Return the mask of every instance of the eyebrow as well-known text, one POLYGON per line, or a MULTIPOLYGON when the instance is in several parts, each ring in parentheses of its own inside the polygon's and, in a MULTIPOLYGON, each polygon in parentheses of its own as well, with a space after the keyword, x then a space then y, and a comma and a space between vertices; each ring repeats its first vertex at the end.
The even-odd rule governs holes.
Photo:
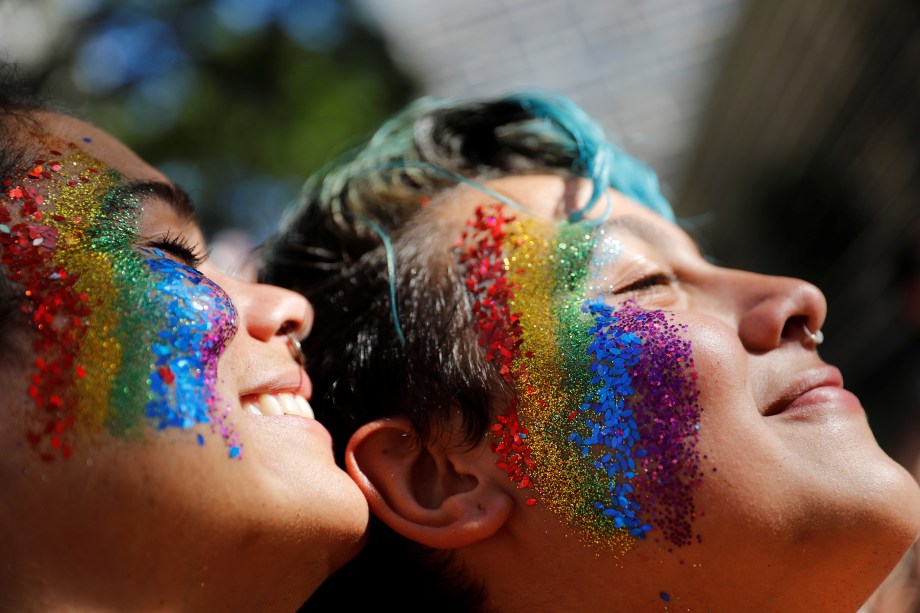
POLYGON ((141 198, 154 197, 165 202, 182 220, 194 221, 196 216, 193 203, 189 195, 183 190, 174 184, 158 181, 138 181, 129 183, 125 186, 128 192, 141 198))
MULTIPOLYGON (((639 217, 630 215, 625 215, 604 221, 603 228, 616 228, 624 230, 654 247, 666 250, 672 249, 675 241, 673 236, 663 231, 658 227, 639 217)), ((680 234, 690 242, 696 249, 698 253, 702 254, 699 243, 681 229, 680 234)))
POLYGON ((615 228, 622 229, 639 238, 646 242, 656 246, 663 245, 668 243, 666 236, 661 230, 639 217, 629 215, 625 215, 606 220, 603 224, 603 227, 611 229, 615 228))

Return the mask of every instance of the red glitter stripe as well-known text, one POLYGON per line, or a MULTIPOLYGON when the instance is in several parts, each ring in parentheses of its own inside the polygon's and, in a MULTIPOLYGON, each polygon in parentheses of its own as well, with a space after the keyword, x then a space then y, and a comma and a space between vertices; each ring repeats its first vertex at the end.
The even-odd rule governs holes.
MULTIPOLYGON (((523 331, 520 321, 520 313, 511 313, 510 304, 518 287, 507 278, 502 243, 506 236, 505 224, 514 220, 514 216, 506 216, 502 204, 476 207, 474 218, 467 221, 468 230, 462 234, 460 244, 464 247, 458 260, 466 269, 465 287, 475 298, 472 308, 479 345, 485 349, 485 358, 498 366, 500 375, 509 383, 526 380, 526 365, 520 360, 523 331), (515 370, 515 359, 519 366, 515 370)), ((517 401, 513 400, 504 415, 500 415, 491 429, 493 433, 492 450, 499 456, 496 465, 506 471, 510 479, 518 483, 521 488, 534 486, 529 474, 534 465, 530 448, 526 441, 527 430, 519 423, 516 411, 517 401)), ((527 504, 533 504, 534 499, 530 499, 527 504)))
MULTIPOLYGON (((23 309, 37 335, 34 345, 37 356, 28 391, 39 412, 36 425, 27 430, 26 438, 42 460, 51 462, 58 456, 69 458, 72 452, 71 435, 74 425, 74 403, 61 397, 72 387, 74 374, 81 377, 86 373, 82 367, 74 364, 74 357, 85 330, 84 319, 90 312, 87 295, 75 292, 74 285, 78 278, 54 264, 53 255, 58 234, 55 228, 41 224, 43 198, 29 182, 48 180, 52 174, 37 164, 28 174, 23 185, 15 185, 9 180, 4 180, 5 194, 0 203, 0 219, 5 223, 15 217, 24 220, 10 227, 8 232, 0 232, 0 261, 5 266, 9 279, 22 285, 25 299, 23 309)), ((62 168, 59 162, 52 162, 49 167, 56 173, 62 168)))

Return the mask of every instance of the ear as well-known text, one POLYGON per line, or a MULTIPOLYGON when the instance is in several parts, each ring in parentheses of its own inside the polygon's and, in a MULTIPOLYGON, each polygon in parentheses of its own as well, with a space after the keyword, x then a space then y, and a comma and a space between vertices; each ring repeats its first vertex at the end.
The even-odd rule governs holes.
POLYGON ((462 547, 492 537, 511 516, 515 500, 493 481, 489 452, 480 445, 474 448, 451 444, 449 436, 433 435, 429 442, 419 440, 410 421, 402 416, 374 420, 360 428, 351 438, 346 450, 345 460, 347 471, 363 491, 374 514, 399 534, 429 547, 447 549, 462 547))

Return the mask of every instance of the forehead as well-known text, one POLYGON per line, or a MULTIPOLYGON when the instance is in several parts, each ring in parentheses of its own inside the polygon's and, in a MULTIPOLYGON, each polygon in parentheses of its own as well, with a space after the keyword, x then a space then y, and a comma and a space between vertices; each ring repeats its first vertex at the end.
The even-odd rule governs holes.
POLYGON ((40 134, 31 133, 32 145, 39 148, 43 146, 42 140, 46 144, 73 143, 84 153, 112 169, 117 170, 125 179, 134 180, 167 182, 166 177, 141 159, 136 153, 98 127, 66 115, 46 112, 37 112, 34 117, 44 132, 40 134))
MULTIPOLYGON (((188 195, 122 143, 97 127, 66 115, 47 112, 37 112, 30 118, 34 121, 24 122, 19 138, 27 145, 37 164, 49 159, 69 160, 65 165, 73 172, 82 172, 81 169, 92 168, 94 173, 103 170, 115 171, 114 181, 123 188, 122 196, 140 202, 144 215, 144 225, 156 227, 171 225, 195 224, 194 208, 188 195)), ((60 181, 40 182, 33 184, 38 193, 46 195, 45 207, 48 211, 57 207, 65 191, 72 190, 60 181)), ((7 181, 18 181, 22 177, 6 177, 7 181)), ((84 190, 80 197, 94 197, 84 190)), ((107 184, 95 186, 105 191, 107 184)))
MULTIPOLYGON (((572 213, 585 205, 591 197, 592 184, 588 179, 564 177, 557 175, 519 175, 484 181, 483 185, 521 205, 526 211, 515 210, 515 215, 520 216, 528 214, 537 219, 550 223, 566 222, 572 213)), ((585 221, 604 219, 602 225, 620 229, 650 244, 665 246, 672 241, 676 241, 676 246, 698 252, 694 242, 679 227, 616 190, 608 189, 608 197, 601 197, 584 217, 585 221), (605 219, 608 204, 610 213, 605 219)), ((469 185, 462 185, 443 195, 438 205, 448 208, 447 216, 453 221, 463 225, 477 206, 497 201, 495 197, 469 185)), ((431 214, 438 215, 438 206, 431 206, 431 214)))

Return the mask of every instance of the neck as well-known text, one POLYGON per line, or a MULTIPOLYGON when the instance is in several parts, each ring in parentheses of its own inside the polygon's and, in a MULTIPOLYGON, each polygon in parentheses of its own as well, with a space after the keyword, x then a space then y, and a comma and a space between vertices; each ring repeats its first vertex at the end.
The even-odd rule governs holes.
POLYGON ((40 544, 27 552, 4 549, 4 562, 0 563, 0 610, 84 610, 88 611, 181 610, 221 611, 230 610, 263 611, 296 610, 318 586, 328 572, 328 562, 324 560, 311 561, 309 568, 281 552, 269 561, 263 556, 246 557, 229 551, 206 560, 195 554, 192 546, 168 556, 138 552, 115 557, 98 556, 100 548, 86 547, 79 551, 49 545, 42 553, 40 544))
MULTIPOLYGON (((586 542, 549 524, 529 520, 524 529, 507 528, 487 543, 478 543, 459 552, 459 560, 475 579, 483 582, 487 595, 486 610, 504 610, 510 602, 515 608, 536 613, 583 610, 628 611, 746 611, 767 613, 780 610, 798 613, 832 613, 857 610, 880 582, 897 557, 882 559, 877 552, 866 556, 857 551, 829 553, 826 548, 809 552, 771 551, 767 543, 754 555, 735 555, 719 560, 703 546, 692 545, 671 551, 659 547, 649 538, 622 555, 586 542)), ((711 544, 730 551, 729 543, 711 544)))

